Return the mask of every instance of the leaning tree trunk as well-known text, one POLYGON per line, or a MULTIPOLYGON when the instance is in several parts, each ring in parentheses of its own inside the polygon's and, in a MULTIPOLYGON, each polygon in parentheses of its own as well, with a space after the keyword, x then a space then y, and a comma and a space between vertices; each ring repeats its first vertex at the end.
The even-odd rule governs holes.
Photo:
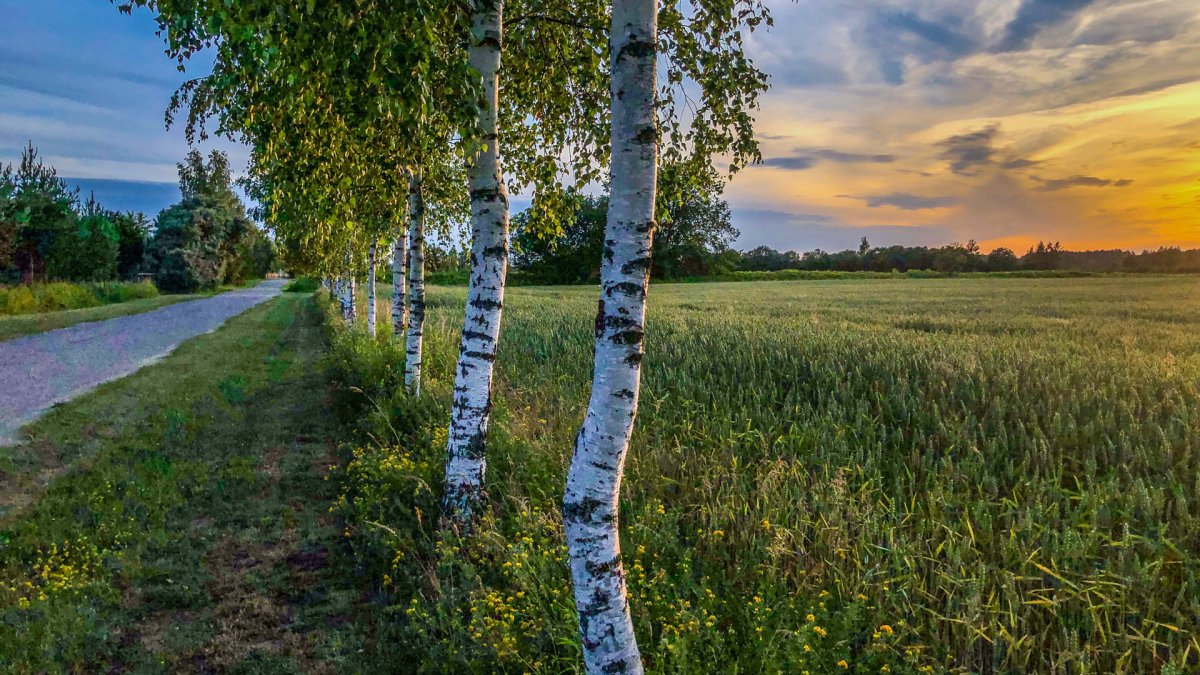
POLYGON ((401 224, 397 229, 393 245, 392 278, 393 285, 392 298, 392 320, 393 334, 397 339, 404 334, 407 318, 405 270, 406 252, 408 247, 406 226, 401 224))
POLYGON ((424 270, 424 229, 425 207, 423 194, 422 175, 415 171, 410 177, 410 221, 408 261, 409 273, 409 311, 405 367, 405 385, 410 394, 420 395, 423 342, 423 331, 425 315, 424 270))
POLYGON ((376 304, 376 286, 377 242, 373 241, 369 248, 368 262, 369 266, 367 278, 368 287, 367 292, 367 326, 369 334, 373 336, 376 334, 377 313, 376 304))
POLYGON ((455 379, 454 394, 448 442, 443 511, 450 524, 467 530, 484 498, 485 450, 490 411, 493 370, 499 333, 508 255, 508 201, 501 167, 497 128, 499 88, 498 75, 501 53, 503 0, 473 0, 472 35, 468 56, 470 65, 482 76, 477 133, 483 146, 474 157, 468 172, 473 236, 470 283, 455 379))
POLYGON ((656 85, 656 0, 614 0, 610 43, 612 72, 611 191, 601 271, 601 292, 596 323, 593 385, 585 420, 578 435, 568 475, 563 511, 585 666, 588 673, 642 673, 642 665, 630 613, 618 531, 620 485, 639 400, 646 300, 654 225, 657 170, 656 85))

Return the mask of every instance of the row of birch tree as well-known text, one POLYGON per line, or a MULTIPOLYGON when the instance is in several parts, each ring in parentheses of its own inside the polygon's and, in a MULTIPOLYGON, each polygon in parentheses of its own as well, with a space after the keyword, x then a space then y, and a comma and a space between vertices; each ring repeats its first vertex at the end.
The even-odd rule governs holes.
POLYGON ((168 123, 182 123, 191 139, 215 132, 242 140, 252 148, 250 192, 294 263, 323 278, 349 321, 355 321, 355 283, 363 275, 368 287, 366 329, 376 331, 375 271, 391 250, 393 332, 406 343, 405 385, 420 392, 424 314, 423 244, 428 236, 464 219, 470 221, 470 278, 453 393, 445 466, 442 526, 467 538, 486 507, 487 441, 509 253, 509 195, 513 190, 532 195, 531 226, 544 238, 558 235, 574 201, 566 193, 607 181, 611 194, 602 256, 592 392, 567 477, 563 514, 586 670, 591 673, 642 672, 630 614, 617 525, 621 479, 638 406, 648 283, 656 218, 674 199, 657 184, 660 163, 685 168, 680 173, 704 176, 716 165, 730 174, 759 157, 752 116, 767 82, 746 54, 746 39, 771 19, 761 0, 296 0, 114 0, 125 13, 141 7, 154 12, 169 55, 183 68, 202 50, 214 54, 212 69, 179 88, 167 113, 168 123))

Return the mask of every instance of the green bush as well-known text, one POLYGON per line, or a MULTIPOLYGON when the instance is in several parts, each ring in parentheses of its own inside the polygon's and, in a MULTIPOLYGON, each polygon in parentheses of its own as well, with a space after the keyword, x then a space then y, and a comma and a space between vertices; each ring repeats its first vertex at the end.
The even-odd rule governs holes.
POLYGON ((283 289, 284 292, 295 293, 310 293, 314 292, 320 287, 320 283, 317 279, 310 277, 299 277, 288 282, 283 289))
POLYGON ((104 281, 116 278, 117 272, 120 238, 116 227, 110 219, 101 214, 80 216, 75 222, 56 234, 46 259, 46 270, 48 278, 71 281, 104 281))
POLYGON ((31 288, 27 286, 18 286, 10 289, 0 289, 0 315, 15 315, 35 313, 39 311, 39 303, 31 288))
POLYGON ((182 201, 160 213, 156 222, 155 234, 148 247, 148 256, 155 271, 155 282, 162 291, 169 293, 191 293, 201 290, 211 290, 222 284, 240 285, 250 278, 261 278, 275 265, 275 246, 246 216, 245 207, 233 188, 227 157, 219 151, 213 151, 207 162, 198 151, 192 151, 179 167, 182 201))
POLYGON ((147 283, 127 283, 110 282, 95 284, 91 286, 95 294, 100 300, 102 304, 113 304, 126 302, 134 300, 151 298, 159 295, 158 289, 153 284, 147 283))
POLYGON ((111 282, 80 284, 56 282, 50 283, 0 288, 0 315, 11 316, 37 313, 80 309, 155 297, 159 294, 155 286, 147 283, 111 282))
POLYGON ((466 286, 469 282, 469 270, 450 270, 439 272, 430 272, 426 274, 426 283, 433 285, 456 286, 466 286))
POLYGON ((56 311, 78 309, 94 306, 100 304, 98 296, 87 286, 62 282, 56 282, 39 285, 35 287, 35 294, 39 299, 40 311, 56 311))

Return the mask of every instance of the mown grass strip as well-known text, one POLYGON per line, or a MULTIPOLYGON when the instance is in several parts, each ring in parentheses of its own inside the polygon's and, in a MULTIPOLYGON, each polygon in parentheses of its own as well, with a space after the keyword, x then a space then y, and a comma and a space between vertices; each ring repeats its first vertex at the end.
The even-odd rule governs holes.
POLYGON ((326 616, 350 613, 355 594, 333 592, 323 578, 336 532, 327 512, 330 484, 321 478, 333 459, 319 360, 322 343, 311 298, 286 295, 233 319, 217 332, 191 340, 162 362, 56 409, 29 428, 35 443, 7 453, 2 490, 36 490, 28 507, 7 514, 0 531, 0 662, 8 672, 119 671, 211 671, 292 672, 316 669, 323 658, 324 633, 300 628, 307 616, 322 627, 326 616), (47 486, 27 484, 50 464, 62 473, 47 486))
POLYGON ((26 335, 34 334, 71 326, 80 323, 100 321, 118 317, 143 313, 183 301, 207 297, 201 293, 196 295, 166 295, 89 308, 13 316, 0 316, 0 342, 26 335))

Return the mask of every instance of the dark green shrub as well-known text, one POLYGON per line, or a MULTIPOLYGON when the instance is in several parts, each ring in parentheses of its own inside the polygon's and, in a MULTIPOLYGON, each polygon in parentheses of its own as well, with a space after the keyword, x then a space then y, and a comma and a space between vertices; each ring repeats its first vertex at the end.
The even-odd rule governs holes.
POLYGON ((232 188, 227 157, 215 150, 206 161, 199 152, 193 151, 179 168, 182 202, 161 212, 158 218, 155 235, 149 246, 149 256, 154 267, 156 283, 161 290, 171 293, 185 293, 212 289, 223 283, 240 284, 250 278, 261 278, 274 264, 273 245, 246 216, 245 207, 232 188))
POLYGON ((84 216, 61 228, 53 239, 46 260, 46 274, 51 279, 67 281, 106 281, 116 278, 119 248, 119 235, 113 222, 102 214, 84 216))
POLYGON ((320 287, 320 283, 317 279, 310 277, 301 277, 289 281, 282 291, 292 293, 310 293, 314 292, 320 287))

